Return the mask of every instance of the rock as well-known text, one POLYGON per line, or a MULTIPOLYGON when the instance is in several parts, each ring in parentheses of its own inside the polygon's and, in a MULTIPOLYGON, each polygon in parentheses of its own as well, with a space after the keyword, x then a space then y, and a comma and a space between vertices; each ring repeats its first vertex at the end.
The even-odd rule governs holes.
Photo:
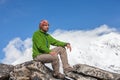
MULTIPOLYGON (((10 74, 10 80, 58 80, 52 76, 53 72, 52 70, 40 62, 34 61, 30 61, 28 62, 24 62, 26 63, 19 64, 14 67, 14 69, 10 74)), ((65 78, 65 80, 70 80, 66 78, 65 78)))
POLYGON ((76 73, 77 73, 87 76, 91 77, 102 80, 120 80, 120 74, 109 72, 95 67, 84 64, 78 64, 74 66, 75 71, 76 69, 76 73))
POLYGON ((9 80, 10 74, 8 74, 12 71, 13 71, 14 66, 5 64, 0 64, 0 80, 9 80))
MULTIPOLYGON (((57 79, 52 76, 53 71, 49 68, 40 62, 34 61, 29 61, 21 64, 19 64, 15 66, 4 64, 0 64, 0 80, 60 80, 62 79, 57 79)), ((120 74, 109 72, 95 67, 84 64, 78 64, 76 65, 75 65, 72 67, 76 70, 73 72, 69 72, 65 73, 66 77, 64 80, 120 80, 120 74)))
POLYGON ((10 79, 15 80, 55 80, 55 78, 53 78, 52 74, 52 70, 51 70, 45 66, 40 62, 32 61, 28 61, 30 62, 24 62, 26 63, 19 64, 14 67, 14 72, 13 70, 10 74, 10 76, 11 74, 10 79))
POLYGON ((99 80, 97 79, 96 78, 83 75, 80 74, 75 72, 69 72, 64 74, 67 74, 65 75, 75 80, 99 80))

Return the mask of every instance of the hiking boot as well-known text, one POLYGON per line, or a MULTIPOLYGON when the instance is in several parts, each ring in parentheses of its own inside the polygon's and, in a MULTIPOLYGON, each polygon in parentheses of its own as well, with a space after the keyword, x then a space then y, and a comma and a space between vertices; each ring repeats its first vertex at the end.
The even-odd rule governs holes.
POLYGON ((58 79, 64 79, 65 77, 65 75, 60 73, 53 73, 53 76, 58 79))
POLYGON ((70 67, 66 68, 65 67, 64 72, 65 74, 69 72, 71 72, 75 71, 74 68, 70 67))

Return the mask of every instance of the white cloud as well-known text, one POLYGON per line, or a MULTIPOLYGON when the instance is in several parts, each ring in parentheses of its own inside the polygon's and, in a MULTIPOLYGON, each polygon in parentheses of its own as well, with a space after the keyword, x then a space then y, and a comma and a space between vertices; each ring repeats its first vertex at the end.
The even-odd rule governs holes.
MULTIPOLYGON (((73 30, 69 31, 57 30, 56 31, 52 33, 52 36, 59 40, 63 41, 70 42, 72 47, 72 52, 69 52, 67 49, 68 55, 68 59, 70 64, 72 65, 80 63, 87 64, 99 67, 103 69, 111 71, 120 73, 119 68, 120 70, 120 63, 119 65, 120 57, 120 34, 118 33, 117 33, 116 29, 112 28, 110 28, 106 25, 103 25, 95 29, 91 30, 83 31, 84 30, 71 31, 73 30)), ((27 39, 22 41, 20 38, 16 38, 12 40, 11 40, 8 45, 4 48, 4 51, 6 56, 3 60, 4 63, 15 64, 21 63, 30 60, 32 60, 32 43, 31 38, 27 38, 27 39)))
MULTIPOLYGON (((17 60, 18 60, 23 57, 26 56, 28 56, 30 54, 29 58, 31 58, 29 60, 32 58, 30 57, 32 52, 31 53, 31 49, 32 43, 31 38, 27 38, 27 39, 23 41, 19 38, 14 38, 16 39, 11 40, 9 43, 3 50, 5 53, 5 58, 1 61, 8 64, 11 64, 17 60)), ((24 60, 21 60, 21 62, 24 62, 24 60)))

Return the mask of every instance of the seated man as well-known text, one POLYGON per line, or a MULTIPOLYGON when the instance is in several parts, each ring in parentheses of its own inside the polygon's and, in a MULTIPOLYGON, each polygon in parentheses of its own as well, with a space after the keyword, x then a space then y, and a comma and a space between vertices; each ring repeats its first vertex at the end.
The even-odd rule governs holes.
POLYGON ((67 55, 65 47, 67 47, 71 52, 71 48, 70 43, 63 42, 55 39, 49 34, 47 33, 49 28, 49 25, 47 20, 42 20, 39 25, 39 30, 38 30, 35 32, 34 33, 32 38, 33 44, 33 53, 32 55, 34 60, 39 61, 43 63, 52 63, 52 66, 54 71, 53 75, 54 77, 62 79, 65 78, 65 75, 60 73, 59 70, 59 60, 58 56, 59 54, 63 65, 63 68, 64 72, 68 72, 73 70, 72 66, 71 68, 70 65, 68 63, 67 55), (50 49, 50 45, 58 46, 50 50, 49 47, 50 49))

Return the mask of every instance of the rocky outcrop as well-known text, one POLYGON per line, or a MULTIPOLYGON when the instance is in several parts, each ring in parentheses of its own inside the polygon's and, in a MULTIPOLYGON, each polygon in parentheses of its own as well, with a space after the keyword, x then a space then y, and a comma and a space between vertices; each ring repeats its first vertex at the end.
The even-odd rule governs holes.
POLYGON ((84 64, 78 64, 74 66, 73 66, 76 72, 70 72, 65 74, 70 77, 75 79, 76 80, 120 80, 120 74, 109 72, 95 67, 84 64))
POLYGON ((14 66, 5 64, 0 64, 0 80, 9 80, 10 75, 8 74, 12 71, 13 71, 14 66))
POLYGON ((53 73, 51 69, 50 69, 40 62, 32 61, 28 61, 30 62, 26 62, 22 64, 20 64, 15 66, 14 69, 10 74, 10 79, 13 80, 57 80, 52 76, 52 72, 53 73))
MULTIPOLYGON (((19 64, 15 66, 10 65, 0 64, 0 80, 59 80, 61 79, 57 79, 52 76, 53 71, 49 68, 45 66, 45 65, 40 62, 33 61, 29 61, 21 64, 19 64)), ((83 64, 78 64, 73 66, 75 70, 74 72, 69 72, 65 73, 66 77, 64 80, 120 80, 120 74, 114 73, 109 72, 98 68, 83 64)))

